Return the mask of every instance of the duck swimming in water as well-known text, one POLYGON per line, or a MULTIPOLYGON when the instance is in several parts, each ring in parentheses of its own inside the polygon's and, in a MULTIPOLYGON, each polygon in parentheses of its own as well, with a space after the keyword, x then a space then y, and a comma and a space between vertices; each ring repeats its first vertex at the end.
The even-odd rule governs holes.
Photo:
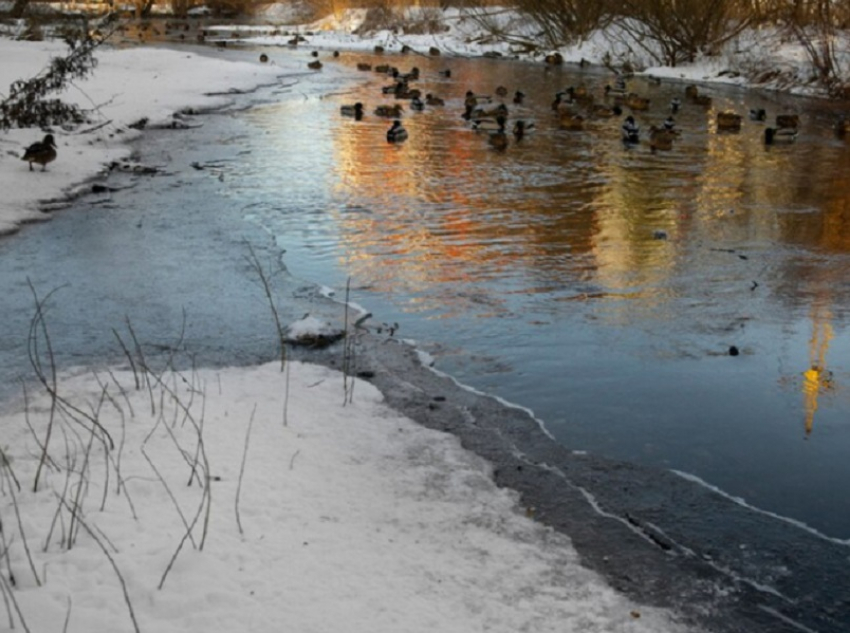
POLYGON ((627 116, 621 128, 622 135, 622 139, 625 143, 634 144, 639 143, 639 128, 632 116, 627 116))
POLYGON ((360 101, 352 105, 341 105, 340 111, 343 116, 348 116, 353 117, 357 120, 362 119, 363 115, 363 105, 360 101))
POLYGON ((47 134, 42 141, 36 142, 27 147, 21 160, 28 161, 30 171, 33 170, 33 162, 42 165, 42 171, 46 171, 46 165, 56 159, 57 155, 56 147, 54 138, 52 134, 47 134))
POLYGON ((781 128, 771 128, 769 127, 765 129, 764 136, 764 141, 766 145, 772 145, 781 143, 786 144, 792 143, 796 140, 798 133, 798 129, 789 127, 781 128))
POLYGON ((387 141, 390 143, 396 143, 404 141, 408 138, 408 133, 402 125, 400 120, 396 119, 386 134, 387 141))

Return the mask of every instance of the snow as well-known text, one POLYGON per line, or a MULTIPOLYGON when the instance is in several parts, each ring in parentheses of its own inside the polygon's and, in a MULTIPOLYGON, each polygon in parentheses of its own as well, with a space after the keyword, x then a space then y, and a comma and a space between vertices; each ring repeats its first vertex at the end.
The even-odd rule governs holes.
POLYGON ((359 380, 348 403, 342 374, 313 365, 289 361, 283 373, 278 362, 257 367, 148 375, 149 382, 125 369, 81 370, 61 375, 58 391, 65 399, 48 447, 55 466, 42 471, 37 493, 32 488, 50 416, 51 399, 44 393, 7 405, 0 416, 4 454, 22 488, 11 492, 11 479, 4 478, 0 509, 16 585, 12 593, 30 631, 59 631, 68 617, 68 631, 132 631, 134 618, 139 630, 169 633, 296 630, 305 633, 344 630, 353 633, 513 631, 662 632, 684 630, 663 611, 632 604, 580 564, 569 539, 527 518, 514 493, 494 486, 488 464, 462 449, 454 436, 426 429, 387 408, 375 387, 359 380), (79 410, 96 419, 116 445, 107 464, 102 434, 92 441, 91 422, 79 410), (70 548, 71 508, 78 507, 83 520, 70 548), (200 480, 209 479, 209 502, 196 478, 187 486, 193 467, 200 480))
MULTIPOLYGON (((0 135, 0 189, 4 193, 0 208, 0 235, 16 231, 22 223, 50 219, 40 209, 40 201, 56 199, 72 194, 84 183, 104 170, 112 163, 129 156, 128 141, 140 134, 127 126, 147 116, 149 126, 171 124, 174 113, 183 110, 202 110, 220 107, 233 100, 227 95, 210 96, 206 93, 253 89, 260 85, 276 83, 280 75, 296 70, 279 65, 225 61, 188 52, 147 48, 112 49, 102 47, 96 54, 99 63, 93 76, 77 82, 58 96, 87 110, 94 110, 91 123, 75 130, 53 130, 60 158, 47 166, 46 174, 37 165, 31 174, 27 163, 20 160, 25 147, 44 137, 43 131, 28 129, 14 129, 0 135)), ((34 43, 0 39, 0 86, 7 86, 19 79, 32 77, 46 67, 51 57, 60 56, 68 51, 62 42, 49 41, 34 43)))
MULTIPOLYGON (((0 509, 5 556, 0 559, 0 626, 25 621, 31 631, 217 631, 382 632, 558 631, 660 633, 686 630, 670 613, 633 603, 581 565, 569 539, 529 519, 514 493, 495 487, 488 464, 462 449, 454 436, 425 429, 388 408, 376 388, 319 366, 289 361, 282 373, 279 362, 259 367, 148 375, 146 381, 126 368, 84 368, 60 375, 58 393, 71 404, 60 405, 48 449, 52 458, 32 490, 51 415, 51 399, 31 386, 25 399, 1 404, 0 509), (88 417, 95 418, 116 444, 108 453, 88 417), (82 518, 70 548, 71 508, 82 518), (203 478, 205 466, 208 489, 189 477, 193 471, 203 478)), ((61 97, 94 110, 92 122, 76 130, 54 130, 60 159, 32 173, 20 158, 26 146, 44 136, 41 130, 13 130, 0 136, 0 234, 49 217, 40 211, 40 202, 72 194, 114 162, 129 157, 128 141, 143 133, 127 126, 147 117, 149 126, 170 124, 175 112, 221 107, 229 102, 228 89, 251 90, 303 66, 238 62, 176 50, 102 48, 96 75, 70 87, 61 97)), ((472 42, 483 33, 478 24, 458 13, 449 15, 450 32, 400 37, 388 30, 361 37, 350 34, 364 18, 361 12, 298 27, 299 32, 315 30, 309 46, 369 50, 378 43, 392 50, 435 46, 449 54, 511 53, 507 44, 472 42)), ((65 48, 57 42, 28 43, 0 39, 0 86, 34 75, 65 48)), ((729 61, 723 57, 673 69, 645 67, 647 73, 702 80, 743 81, 716 75, 729 61)), ((795 73, 805 65, 796 48, 767 37, 749 44, 753 61, 768 48, 795 73)), ((585 58, 597 63, 612 47, 610 34, 600 33, 562 52, 569 62, 585 58)), ((243 42, 281 44, 290 38, 265 27, 243 42)), ((307 320, 291 325, 299 336, 324 333, 325 323, 307 320)))

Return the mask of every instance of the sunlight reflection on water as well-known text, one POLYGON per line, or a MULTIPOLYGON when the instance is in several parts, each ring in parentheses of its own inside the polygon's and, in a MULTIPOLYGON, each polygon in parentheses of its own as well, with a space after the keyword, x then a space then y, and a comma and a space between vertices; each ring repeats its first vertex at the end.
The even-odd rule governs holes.
MULTIPOLYGON (((356 300, 439 354, 440 366, 463 381, 533 409, 560 441, 573 447, 690 472, 759 506, 806 521, 836 536, 850 537, 850 503, 840 482, 850 475, 848 298, 850 294, 850 193, 846 179, 850 149, 830 134, 828 113, 807 110, 811 103, 713 88, 714 107, 685 106, 676 118, 682 133, 671 152, 651 153, 645 145, 625 150, 619 139, 620 118, 589 121, 585 132, 558 131, 549 105, 556 90, 583 83, 598 92, 610 78, 597 73, 505 62, 417 59, 396 58, 403 70, 416 63, 424 76, 417 86, 446 98, 446 107, 402 115, 410 140, 391 146, 383 138, 390 121, 372 115, 375 104, 394 101, 378 90, 388 79, 370 72, 351 89, 328 88, 328 98, 291 99, 244 114, 254 130, 235 182, 224 193, 243 205, 245 216, 277 237, 295 274, 342 288, 349 275, 357 291, 356 300), (495 151, 459 117, 465 89, 491 93, 498 82, 528 94, 520 115, 536 122, 536 130, 504 152, 495 151), (745 114, 750 106, 803 113, 802 137, 794 147, 764 147, 762 125, 747 121, 739 134, 716 133, 716 111, 729 108, 745 114), (367 103, 363 122, 339 117, 340 104, 367 103), (451 64, 454 79, 447 81, 435 72, 451 64), (740 359, 728 356, 732 345, 741 351, 740 359)), ((663 120, 669 100, 684 89, 679 83, 656 85, 634 78, 633 89, 652 96, 653 110, 635 115, 644 131, 663 120)), ((350 70, 368 55, 344 58, 350 70)))

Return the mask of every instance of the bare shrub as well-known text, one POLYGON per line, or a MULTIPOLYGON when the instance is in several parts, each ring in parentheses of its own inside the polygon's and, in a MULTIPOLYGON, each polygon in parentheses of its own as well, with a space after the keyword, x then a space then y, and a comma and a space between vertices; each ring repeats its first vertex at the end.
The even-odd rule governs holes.
POLYGON ((722 45, 739 34, 754 22, 754 12, 735 0, 625 0, 621 6, 622 14, 619 22, 622 27, 644 51, 658 62, 671 66, 684 62, 693 62, 701 54, 716 55, 722 45))

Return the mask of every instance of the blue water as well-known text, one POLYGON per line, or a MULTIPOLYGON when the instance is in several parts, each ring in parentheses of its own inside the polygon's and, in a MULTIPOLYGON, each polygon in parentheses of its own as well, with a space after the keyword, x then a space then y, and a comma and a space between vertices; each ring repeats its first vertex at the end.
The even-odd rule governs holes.
MULTIPOLYGON (((11 338, 3 345, 5 376, 22 356, 28 319, 27 275, 44 291, 68 283, 56 296, 54 327, 70 341, 64 362, 116 357, 111 329, 129 314, 143 340, 174 340, 187 313, 186 345, 217 362, 252 362, 275 355, 269 315, 245 262, 245 243, 254 244, 270 268, 282 263, 292 277, 277 277, 282 310, 293 318, 302 305, 285 299, 301 292, 298 279, 330 286, 341 298, 350 279, 353 300, 373 312, 372 325, 398 323, 397 336, 411 338, 459 381, 530 408, 559 442, 574 449, 692 474, 753 505, 799 521, 835 538, 850 539, 850 427, 848 391, 850 348, 850 214, 845 180, 850 148, 829 133, 830 114, 813 102, 715 89, 715 109, 686 108, 676 117, 683 132, 672 153, 651 154, 645 145, 626 151, 619 141, 618 120, 596 120, 578 134, 556 130, 549 104, 556 90, 581 83, 598 90, 611 78, 601 73, 483 60, 397 59, 403 70, 416 63, 423 70, 422 89, 447 98, 447 107, 403 116, 411 139, 397 147, 383 140, 389 122, 371 114, 387 78, 352 69, 365 56, 343 55, 341 61, 288 87, 258 95, 263 102, 247 111, 209 117, 200 130, 149 133, 141 155, 168 169, 155 177, 124 177, 134 189, 80 200, 47 225, 30 227, 0 244, 0 271, 11 338), (491 92, 500 84, 526 92, 528 101, 512 115, 535 120, 537 131, 503 153, 496 152, 459 117, 464 91, 491 92), (718 135, 711 122, 717 109, 800 111, 804 124, 796 147, 764 148, 761 125, 747 123, 739 135, 718 135), (339 116, 340 104, 366 102, 368 115, 360 123, 339 116), (444 65, 454 70, 450 81, 436 74, 444 65)), ((636 116, 644 129, 666 116, 664 105, 684 88, 674 83, 656 86, 635 78, 634 89, 651 96, 658 108, 636 116)))

